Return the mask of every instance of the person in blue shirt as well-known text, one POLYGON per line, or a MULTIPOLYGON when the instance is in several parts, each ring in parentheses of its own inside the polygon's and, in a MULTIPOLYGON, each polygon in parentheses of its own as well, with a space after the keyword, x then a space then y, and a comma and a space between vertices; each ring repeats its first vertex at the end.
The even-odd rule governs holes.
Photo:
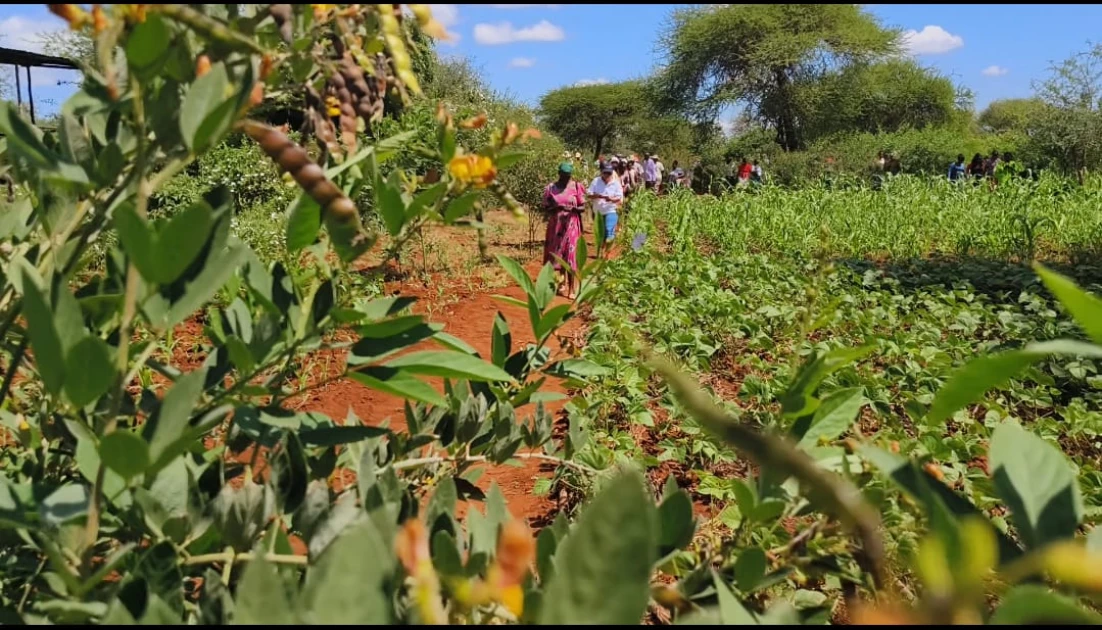
POLYGON ((948 172, 948 179, 955 182, 962 180, 965 175, 966 167, 964 163, 966 157, 962 154, 958 154, 956 161, 950 165, 948 172))

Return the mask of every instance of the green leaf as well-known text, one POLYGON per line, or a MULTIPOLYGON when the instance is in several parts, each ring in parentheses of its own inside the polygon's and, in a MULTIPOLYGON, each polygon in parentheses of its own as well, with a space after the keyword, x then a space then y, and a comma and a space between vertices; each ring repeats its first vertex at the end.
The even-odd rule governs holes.
POLYGON ((954 413, 967 405, 982 399, 987 391, 1004 383, 1041 357, 1024 351, 1009 351, 975 358, 956 371, 938 392, 927 414, 927 423, 935 423, 947 419, 954 413))
POLYGON ((286 230, 286 245, 288 252, 293 253, 311 245, 316 241, 321 227, 321 208, 312 198, 305 194, 300 194, 290 208, 286 230))
POLYGON ((127 430, 120 429, 104 437, 99 443, 99 453, 102 463, 125 479, 131 479, 144 472, 151 465, 148 445, 141 437, 127 430))
POLYGON ((205 247, 214 222, 213 212, 207 201, 199 201, 174 215, 168 222, 160 226, 155 243, 154 255, 156 263, 153 276, 147 278, 160 284, 170 284, 179 278, 205 247))
POLYGON ((208 258, 201 272, 187 284, 183 297, 173 303, 162 324, 165 327, 170 327, 183 320, 197 310, 222 288, 243 262, 248 249, 243 245, 236 243, 225 250, 208 258))
POLYGON ((233 116, 237 90, 229 81, 225 66, 221 61, 212 65, 209 71, 192 83, 185 96, 179 115, 181 133, 189 149, 199 152, 207 148, 228 128, 233 116))
POLYGON ((0 132, 5 138, 8 150, 15 156, 23 159, 34 169, 51 169, 56 163, 56 158, 41 140, 41 132, 32 126, 24 119, 14 103, 7 101, 0 109, 0 132))
MULTIPOLYGON (((861 446, 859 454, 871 463, 913 498, 924 503, 932 513, 935 506, 929 505, 935 497, 955 516, 958 521, 964 518, 975 518, 986 519, 985 515, 970 502, 920 470, 912 460, 896 455, 879 448, 870 446, 861 446)), ((1005 564, 1019 557, 1022 553, 1020 548, 1005 534, 996 530, 999 547, 999 564, 1005 564)))
POLYGON ((612 370, 605 366, 599 365, 590 361, 582 359, 566 359, 556 363, 547 370, 548 373, 557 376, 582 380, 611 374, 612 370))
POLYGON ((385 367, 401 369, 409 373, 433 376, 491 382, 513 380, 511 376, 500 368, 478 358, 464 353, 444 351, 419 351, 400 356, 388 362, 385 367))
POLYGON ((822 401, 816 411, 806 432, 799 439, 798 446, 805 449, 815 447, 821 438, 830 441, 835 439, 851 427, 862 407, 866 402, 863 393, 863 388, 857 387, 836 391, 822 401))
POLYGON ((713 569, 712 574, 714 587, 717 593, 720 617, 723 625, 758 625, 757 619, 739 601, 724 582, 720 578, 713 569))
POLYGON ((535 288, 531 279, 521 264, 513 259, 498 253, 497 258, 503 268, 524 291, 527 296, 532 300, 535 296, 535 288))
POLYGON ((479 196, 478 192, 469 192, 458 198, 451 201, 445 206, 444 215, 445 222, 450 224, 456 220, 465 216, 470 213, 479 196))
POLYGON ((27 322, 29 336, 37 369, 48 391, 55 395, 59 393, 63 385, 65 365, 60 339, 54 323, 52 310, 46 297, 41 291, 34 278, 29 276, 24 271, 23 284, 23 315, 27 322))
POLYGON ((649 581, 654 559, 654 546, 657 536, 655 509, 638 473, 620 474, 611 481, 583 511, 577 523, 559 546, 555 559, 555 571, 544 593, 539 623, 543 625, 638 625, 649 602, 649 581))
POLYGON ((689 544, 695 532, 695 522, 692 509, 692 503, 688 494, 678 490, 669 495, 660 505, 658 509, 658 517, 660 526, 659 547, 659 557, 661 558, 689 544))
POLYGON ((233 619, 233 625, 298 625, 292 598, 288 596, 286 587, 273 565, 261 557, 248 563, 236 591, 233 619))
POLYGON ((373 366, 359 369, 348 374, 350 378, 370 388, 386 393, 436 406, 447 406, 447 400, 438 392, 427 384, 415 378, 408 372, 388 367, 373 366))
POLYGON ((407 209, 407 220, 415 218, 426 211, 429 207, 436 203, 439 198, 445 193, 448 185, 444 182, 439 182, 416 195, 407 209))
POLYGON ((143 277, 152 282, 156 282, 155 278, 158 274, 157 251, 158 243, 156 232, 148 222, 139 216, 133 204, 129 203, 124 203, 114 209, 113 219, 117 234, 124 250, 143 277))
POLYGON ((135 70, 139 72, 152 69, 154 65, 164 57, 172 41, 170 33, 162 18, 155 13, 147 16, 145 20, 137 25, 127 40, 126 51, 128 63, 135 70))
POLYGON ((1053 593, 1046 587, 1034 585, 1020 585, 1015 587, 1002 597, 1001 602, 989 621, 989 625, 1040 625, 1045 626, 1080 625, 1095 625, 1102 624, 1102 617, 1086 610, 1067 597, 1053 593))
POLYGON ((1094 343, 1102 345, 1102 299, 1086 292, 1079 288, 1074 281, 1062 275, 1048 269, 1039 263, 1034 263, 1034 269, 1046 286, 1068 311, 1077 323, 1094 343))
POLYGON ((39 517, 46 523, 56 527, 86 514, 89 506, 90 495, 87 487, 81 484, 71 483, 60 487, 43 500, 39 506, 39 517))
POLYGON ((328 447, 349 444, 388 434, 389 430, 378 427, 358 425, 360 426, 333 426, 315 429, 300 430, 299 437, 305 446, 318 447, 328 447))
POLYGON ((767 566, 767 561, 764 551, 757 547, 745 548, 739 555, 734 566, 734 574, 739 590, 745 593, 751 592, 764 578, 767 566))
POLYGON ((159 462, 170 446, 182 436, 187 428, 192 411, 196 408, 199 397, 203 390, 207 372, 205 367, 181 376, 167 393, 152 424, 152 433, 148 434, 150 459, 155 462, 159 462))
POLYGON ((784 415, 788 417, 800 417, 812 412, 818 407, 819 402, 813 398, 814 392, 827 376, 851 364, 871 352, 872 347, 861 347, 857 348, 839 348, 812 359, 801 368, 792 384, 780 398, 784 415))
POLYGON ((438 331, 433 335, 433 339, 441 345, 451 350, 471 355, 477 355, 478 351, 473 346, 458 338, 442 331, 438 331))
POLYGON ((511 352, 512 344, 512 337, 508 324, 499 310, 495 316, 492 329, 491 350, 491 355, 493 364, 499 367, 504 367, 506 360, 511 352))
POLYGON ((1083 502, 1075 472, 1061 451, 1045 440, 1025 430, 1013 420, 1000 424, 992 435, 989 456, 993 482, 997 492, 1010 509, 1015 524, 1028 548, 1038 548, 1047 543, 1073 538, 1083 518, 1083 502))
POLYGON ((82 408, 96 400, 105 393, 115 380, 116 373, 107 343, 97 337, 87 336, 70 349, 66 358, 66 377, 64 383, 65 391, 71 402, 78 408, 82 408))
POLYGON ((303 623, 314 625, 341 625, 390 624, 391 603, 384 588, 394 569, 394 557, 391 545, 384 541, 370 520, 366 519, 344 531, 323 553, 315 566, 308 572, 303 592, 303 623))
POLYGON ((396 181, 397 171, 393 171, 391 178, 385 181, 380 178, 375 181, 376 203, 376 208, 386 227, 388 232, 392 236, 396 236, 400 233, 406 219, 406 208, 402 198, 400 189, 396 181))
POLYGON ((1054 340, 1049 342, 1031 343, 1021 349, 983 356, 973 359, 956 371, 938 392, 927 416, 928 422, 937 422, 945 419, 967 405, 980 400, 989 389, 1001 386, 1028 366, 1051 355, 1064 355, 1102 358, 1102 347, 1070 340, 1054 340))
POLYGON ((563 319, 570 311, 573 305, 568 303, 551 308, 544 314, 535 330, 537 341, 541 341, 558 327, 562 323, 563 319))

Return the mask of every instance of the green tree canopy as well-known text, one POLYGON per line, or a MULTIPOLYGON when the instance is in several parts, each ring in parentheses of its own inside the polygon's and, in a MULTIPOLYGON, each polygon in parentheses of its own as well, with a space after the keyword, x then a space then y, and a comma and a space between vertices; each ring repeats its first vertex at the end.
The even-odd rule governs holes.
POLYGON ((736 101, 744 102, 752 114, 776 131, 778 143, 788 150, 801 148, 806 144, 799 110, 798 85, 816 80, 851 63, 868 61, 897 50, 898 32, 880 25, 876 18, 855 5, 773 4, 711 6, 677 11, 662 42, 669 60, 657 78, 663 106, 703 117, 712 117, 721 106, 736 101))
POLYGON ((993 133, 1010 132, 1019 132, 1028 134, 1031 130, 1035 130, 1037 124, 1046 113, 1047 105, 1040 98, 1019 98, 1015 99, 1003 99, 992 101, 979 115, 977 122, 982 130, 993 133))
POLYGON ((542 124, 569 144, 576 147, 593 146, 595 158, 620 134, 631 128, 637 115, 644 110, 646 102, 644 84, 638 80, 619 83, 561 88, 545 94, 540 103, 540 115, 542 124))
POLYGON ((840 132, 891 132, 906 128, 918 129, 949 124, 958 118, 958 90, 951 80, 939 75, 909 59, 895 58, 877 62, 853 64, 812 82, 800 84, 796 93, 797 109, 801 114, 806 141, 811 142, 818 138, 840 132))

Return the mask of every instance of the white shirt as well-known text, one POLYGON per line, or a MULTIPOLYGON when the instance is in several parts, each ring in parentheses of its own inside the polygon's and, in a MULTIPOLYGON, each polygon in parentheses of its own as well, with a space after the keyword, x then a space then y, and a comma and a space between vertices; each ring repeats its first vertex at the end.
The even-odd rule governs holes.
MULTIPOLYGON (((620 182, 613 178, 606 184, 602 178, 599 176, 594 179, 589 188, 588 194, 593 195, 604 195, 610 197, 617 202, 623 200, 623 190, 620 182)), ((612 202, 597 198, 594 202, 594 206, 598 213, 602 215, 612 214, 617 212, 617 203, 612 202)))
POLYGON ((663 175, 665 171, 664 165, 659 161, 656 162, 657 177, 657 181, 663 181, 663 175))

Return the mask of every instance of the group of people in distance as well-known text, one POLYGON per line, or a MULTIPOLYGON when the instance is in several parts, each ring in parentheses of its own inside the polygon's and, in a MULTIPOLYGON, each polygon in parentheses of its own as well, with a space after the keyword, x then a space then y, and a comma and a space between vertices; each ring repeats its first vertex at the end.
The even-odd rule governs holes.
MULTIPOLYGON (((616 236, 625 199, 638 190, 645 189, 657 191, 661 190, 664 168, 657 155, 648 155, 641 161, 635 156, 616 155, 607 160, 601 155, 598 159, 598 175, 587 187, 575 179, 575 166, 570 160, 559 164, 557 180, 545 186, 541 207, 547 219, 544 255, 544 264, 550 263, 561 276, 556 293, 573 300, 578 291, 578 276, 577 245, 584 232, 583 221, 587 201, 591 201, 598 228, 596 232, 598 247, 611 242, 616 236)), ((601 247, 606 256, 608 249, 601 247)))
POLYGON ((1008 152, 1003 155, 993 150, 989 157, 985 158, 979 153, 975 154, 969 163, 965 165, 965 154, 958 154, 956 161, 950 164, 947 176, 950 181, 961 181, 969 177, 976 182, 985 178, 992 182, 996 182, 1000 175, 1015 169, 1012 154, 1008 152))

